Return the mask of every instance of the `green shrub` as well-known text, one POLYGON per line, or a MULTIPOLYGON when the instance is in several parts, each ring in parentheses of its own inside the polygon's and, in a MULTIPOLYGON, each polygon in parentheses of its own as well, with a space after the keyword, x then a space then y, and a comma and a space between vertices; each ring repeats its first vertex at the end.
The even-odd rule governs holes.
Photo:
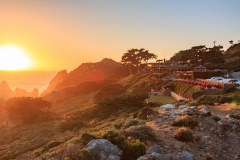
POLYGON ((148 117, 154 115, 155 113, 153 110, 148 107, 145 107, 141 109, 142 110, 137 111, 136 115, 137 113, 136 117, 133 118, 136 118, 144 120, 148 119, 148 117))
POLYGON ((114 124, 114 128, 119 129, 123 126, 123 123, 121 122, 122 123, 118 123, 114 124))
POLYGON ((110 130, 111 131, 108 131, 100 137, 104 138, 102 139, 107 139, 108 140, 112 143, 118 146, 121 146, 122 143, 125 139, 126 138, 118 133, 118 132, 110 130))
POLYGON ((63 142, 57 141, 52 141, 50 142, 46 145, 44 146, 43 151, 44 152, 50 150, 50 149, 55 147, 61 144, 63 142))
POLYGON ((129 136, 134 138, 135 139, 139 139, 141 141, 146 142, 147 140, 152 141, 154 141, 156 139, 152 129, 151 127, 144 125, 140 125, 136 126, 132 126, 128 128, 121 132, 124 134, 124 135, 128 137, 129 136))
POLYGON ((194 137, 193 139, 193 133, 191 129, 185 128, 183 127, 181 128, 176 131, 175 130, 174 137, 175 139, 185 142, 193 142, 194 137))
POLYGON ((129 121, 128 119, 122 127, 124 129, 126 129, 132 126, 136 126, 142 124, 143 124, 143 122, 139 120, 134 119, 130 119, 129 121))
POLYGON ((97 139, 98 137, 89 133, 86 132, 81 135, 81 140, 82 144, 86 145, 87 143, 94 139, 97 139))
POLYGON ((223 104, 224 103, 230 103, 232 101, 232 97, 222 96, 221 96, 219 100, 219 102, 223 104))
POLYGON ((81 160, 94 160, 94 156, 92 155, 90 151, 84 148, 84 149, 81 150, 79 154, 80 154, 81 160))
POLYGON ((186 115, 186 116, 176 118, 172 123, 173 126, 176 126, 189 127, 193 129, 194 128, 197 126, 198 126, 198 122, 196 118, 186 115))
POLYGON ((130 142, 126 141, 124 136, 120 135, 118 132, 109 130, 111 131, 108 131, 104 134, 101 137, 101 138, 109 140, 112 144, 117 145, 123 152, 121 159, 128 160, 135 160, 142 155, 144 155, 146 151, 146 145, 138 140, 133 140, 130 142))
POLYGON ((124 142, 122 147, 120 148, 123 152, 121 159, 128 160, 135 160, 146 153, 146 149, 147 149, 146 145, 142 142, 141 142, 138 140, 134 140, 131 142, 124 142))

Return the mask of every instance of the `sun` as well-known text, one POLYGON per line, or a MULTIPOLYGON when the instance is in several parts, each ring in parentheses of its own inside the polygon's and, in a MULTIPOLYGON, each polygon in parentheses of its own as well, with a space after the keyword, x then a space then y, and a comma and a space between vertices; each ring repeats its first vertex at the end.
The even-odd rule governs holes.
POLYGON ((22 49, 16 46, 10 45, 7 45, 0 47, 0 70, 5 70, 9 71, 18 70, 22 70, 27 69, 31 67, 32 63, 31 59, 29 58, 26 52, 22 49))

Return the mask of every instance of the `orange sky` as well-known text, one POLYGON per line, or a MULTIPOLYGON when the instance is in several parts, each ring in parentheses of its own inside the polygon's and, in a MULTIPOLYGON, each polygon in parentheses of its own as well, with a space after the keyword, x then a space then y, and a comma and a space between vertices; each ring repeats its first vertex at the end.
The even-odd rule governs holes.
POLYGON ((218 45, 223 45, 225 49, 230 46, 228 40, 238 41, 240 35, 239 31, 240 21, 238 5, 240 5, 239 1, 233 0, 231 2, 218 0, 204 0, 200 2, 190 2, 186 0, 181 1, 177 0, 173 2, 154 0, 147 1, 143 0, 134 1, 124 0, 118 1, 100 0, 81 0, 77 1, 73 0, 46 0, 36 1, 26 0, 22 1, 16 0, 8 0, 4 1, 0 1, 0 46, 7 44, 17 45, 25 49, 30 56, 35 62, 35 66, 30 69, 41 70, 59 70, 66 69, 69 71, 77 67, 82 63, 99 61, 104 58, 111 58, 119 62, 123 53, 129 49, 134 48, 143 48, 147 49, 151 52, 157 54, 160 59, 163 58, 169 59, 173 54, 181 50, 187 49, 197 45, 206 45, 209 47, 213 46, 213 41, 216 40, 218 45))

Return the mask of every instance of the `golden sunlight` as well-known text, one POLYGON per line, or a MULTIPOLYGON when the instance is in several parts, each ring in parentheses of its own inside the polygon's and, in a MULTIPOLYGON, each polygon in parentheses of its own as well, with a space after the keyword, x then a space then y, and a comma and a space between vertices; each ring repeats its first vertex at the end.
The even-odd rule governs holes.
POLYGON ((18 47, 11 45, 8 45, 0 47, 0 70, 9 70, 7 71, 14 70, 22 70, 27 69, 32 66, 32 61, 28 56, 26 52, 22 49, 18 47))

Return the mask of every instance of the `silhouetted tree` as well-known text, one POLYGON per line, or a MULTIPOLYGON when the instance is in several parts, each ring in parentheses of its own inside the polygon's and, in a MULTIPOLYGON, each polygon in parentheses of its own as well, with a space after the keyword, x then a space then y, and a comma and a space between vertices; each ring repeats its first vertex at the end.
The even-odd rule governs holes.
POLYGON ((158 57, 155 54, 151 53, 148 52, 150 51, 143 49, 145 48, 140 48, 142 49, 131 49, 127 51, 128 52, 123 54, 121 62, 124 64, 128 65, 129 67, 130 74, 132 74, 132 69, 133 67, 137 68, 138 72, 139 72, 139 66, 143 60, 144 63, 147 63, 149 59, 155 59, 158 57))
POLYGON ((9 113, 9 117, 11 120, 18 119, 23 123, 33 123, 46 120, 51 118, 50 117, 49 110, 52 103, 48 101, 46 101, 40 98, 24 97, 17 97, 9 99, 6 103, 6 108, 9 113))
POLYGON ((212 48, 207 48, 203 45, 199 45, 201 46, 195 46, 190 49, 186 50, 180 51, 177 53, 172 57, 171 57, 170 61, 173 61, 183 63, 188 63, 192 64, 196 66, 199 65, 203 65, 207 63, 214 64, 220 64, 224 63, 223 53, 222 46, 215 46, 212 48))
POLYGON ((156 59, 157 57, 158 56, 152 53, 149 53, 149 51, 144 49, 144 48, 140 49, 139 48, 137 56, 139 57, 140 61, 142 61, 147 64, 148 62, 148 60, 152 59, 156 59))

